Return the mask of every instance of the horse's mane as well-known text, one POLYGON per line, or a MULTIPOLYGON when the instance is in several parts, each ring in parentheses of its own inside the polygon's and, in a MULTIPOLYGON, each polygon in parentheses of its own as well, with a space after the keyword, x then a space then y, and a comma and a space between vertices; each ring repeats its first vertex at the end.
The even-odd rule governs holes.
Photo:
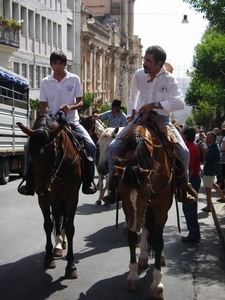
POLYGON ((99 120, 95 120, 95 133, 98 137, 99 138, 101 134, 102 134, 105 129, 105 128, 99 120))
POLYGON ((116 163, 125 168, 124 169, 123 178, 124 182, 127 186, 134 187, 138 185, 141 186, 143 182, 144 178, 143 173, 141 169, 150 170, 152 171, 151 178, 153 178, 156 176, 159 165, 155 160, 152 155, 150 151, 150 143, 145 137, 141 135, 139 126, 129 131, 125 140, 122 146, 116 159, 116 163), (133 155, 127 159, 124 158, 126 153, 133 150, 134 151, 133 155))
POLYGON ((34 131, 32 135, 30 136, 29 145, 29 150, 28 150, 31 155, 35 152, 39 150, 45 145, 49 142, 49 135, 48 130, 53 130, 56 126, 57 124, 55 120, 52 116, 46 115, 40 115, 36 120, 32 128, 34 131))

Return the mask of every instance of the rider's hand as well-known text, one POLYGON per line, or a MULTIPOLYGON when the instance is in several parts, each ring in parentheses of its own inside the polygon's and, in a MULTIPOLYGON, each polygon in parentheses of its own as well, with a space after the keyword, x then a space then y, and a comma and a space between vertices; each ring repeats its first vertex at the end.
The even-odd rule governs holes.
POLYGON ((61 105, 60 110, 62 110, 66 115, 70 110, 70 106, 66 104, 62 104, 64 105, 61 105))
POLYGON ((131 121, 135 118, 135 115, 132 115, 128 117, 126 122, 125 125, 125 126, 131 121))

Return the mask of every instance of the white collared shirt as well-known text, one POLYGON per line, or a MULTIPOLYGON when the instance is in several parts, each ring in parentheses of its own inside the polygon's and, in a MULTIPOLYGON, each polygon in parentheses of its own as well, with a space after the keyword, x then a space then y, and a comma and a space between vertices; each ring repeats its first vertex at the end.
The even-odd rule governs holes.
MULTIPOLYGON (((55 115, 58 111, 61 105, 65 104, 70 105, 74 104, 76 102, 76 98, 82 97, 82 89, 79 76, 78 76, 67 71, 66 72, 65 76, 60 82, 53 77, 53 73, 42 80, 40 88, 40 101, 48 103, 49 110, 49 114, 55 115)), ((67 121, 75 123, 79 123, 79 116, 77 110, 72 110, 67 113, 66 117, 67 121)))
POLYGON ((151 83, 150 79, 149 74, 145 74, 144 69, 137 70, 134 76, 131 88, 130 94, 130 98, 128 102, 128 111, 127 115, 129 116, 132 114, 132 110, 136 110, 138 112, 142 106, 147 104, 156 102, 160 102, 163 108, 164 109, 154 109, 158 114, 163 115, 169 115, 171 112, 184 109, 184 102, 183 98, 182 93, 178 85, 177 81, 172 75, 172 74, 166 71, 165 67, 162 67, 160 71, 153 80, 151 83))

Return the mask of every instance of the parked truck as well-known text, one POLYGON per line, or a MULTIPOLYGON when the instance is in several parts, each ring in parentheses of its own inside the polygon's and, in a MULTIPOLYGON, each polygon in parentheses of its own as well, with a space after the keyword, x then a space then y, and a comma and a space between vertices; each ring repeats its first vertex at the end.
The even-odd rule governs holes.
POLYGON ((0 66, 0 184, 7 184, 12 173, 17 173, 21 176, 23 175, 24 161, 24 145, 27 141, 27 137, 19 128, 15 123, 20 122, 29 127, 31 124, 31 115, 29 97, 29 84, 25 78, 0 66))

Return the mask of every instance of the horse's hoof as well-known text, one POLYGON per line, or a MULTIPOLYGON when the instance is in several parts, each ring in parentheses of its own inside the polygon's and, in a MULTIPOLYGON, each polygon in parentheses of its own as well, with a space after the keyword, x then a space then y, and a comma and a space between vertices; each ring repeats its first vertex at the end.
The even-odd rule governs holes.
POLYGON ((97 200, 94 204, 95 205, 101 205, 101 200, 97 200))
POLYGON ((78 277, 77 273, 77 269, 71 269, 73 270, 70 269, 68 270, 66 270, 65 274, 65 278, 68 279, 77 279, 78 277))
POLYGON ((65 250, 67 246, 67 242, 65 241, 63 241, 62 245, 62 249, 65 250))
POLYGON ((110 207, 110 203, 105 202, 104 205, 106 207, 110 207))
POLYGON ((44 268, 45 270, 50 269, 54 269, 56 267, 55 260, 53 259, 47 259, 49 260, 45 260, 44 263, 44 268))
POLYGON ((148 268, 148 259, 142 259, 144 258, 140 259, 140 257, 138 261, 138 266, 139 268, 144 269, 148 268))
POLYGON ((150 288, 150 300, 164 300, 164 297, 163 288, 157 287, 159 288, 150 288))
POLYGON ((63 251, 64 250, 60 249, 55 248, 53 252, 53 256, 56 257, 62 257, 63 253, 63 251))
POLYGON ((127 282, 127 290, 130 292, 136 292, 140 291, 140 280, 135 281, 129 280, 127 282))

